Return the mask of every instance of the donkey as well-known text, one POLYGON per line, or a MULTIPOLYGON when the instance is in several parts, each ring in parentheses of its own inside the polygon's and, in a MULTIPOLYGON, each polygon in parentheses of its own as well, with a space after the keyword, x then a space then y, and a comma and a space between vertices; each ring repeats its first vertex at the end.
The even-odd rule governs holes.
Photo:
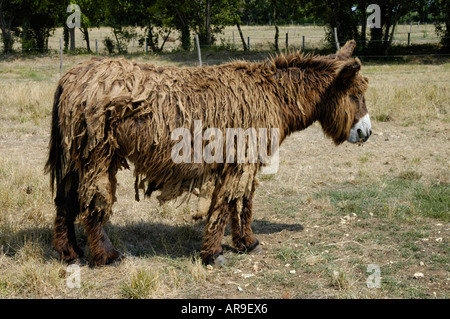
POLYGON ((358 143, 366 142, 372 132, 364 95, 368 87, 368 79, 360 74, 361 61, 351 57, 356 44, 352 39, 335 54, 327 56, 304 55, 299 52, 278 55, 261 62, 236 61, 217 66, 195 67, 163 67, 135 63, 122 59, 92 59, 76 66, 63 75, 58 84, 54 98, 48 160, 44 169, 50 174, 52 193, 56 184, 56 216, 54 224, 54 247, 64 261, 71 262, 84 256, 75 238, 74 221, 79 217, 87 235, 94 265, 104 265, 119 261, 123 256, 113 246, 103 227, 111 215, 117 186, 116 174, 119 169, 129 168, 128 162, 134 163, 135 189, 137 201, 142 188, 148 197, 155 191, 160 191, 158 198, 161 202, 173 199, 186 192, 198 194, 207 201, 199 213, 207 218, 202 249, 200 253, 205 264, 222 265, 224 261, 221 243, 227 223, 231 222, 233 244, 239 252, 261 252, 261 246, 252 231, 253 199, 258 183, 257 174, 262 167, 261 161, 227 162, 175 162, 172 155, 177 142, 171 135, 179 127, 194 133, 196 123, 202 122, 201 133, 212 127, 224 131, 228 128, 247 130, 253 128, 277 129, 279 133, 277 141, 269 139, 266 145, 270 154, 274 143, 281 144, 288 134, 302 130, 318 120, 324 132, 337 146, 343 142, 358 143))

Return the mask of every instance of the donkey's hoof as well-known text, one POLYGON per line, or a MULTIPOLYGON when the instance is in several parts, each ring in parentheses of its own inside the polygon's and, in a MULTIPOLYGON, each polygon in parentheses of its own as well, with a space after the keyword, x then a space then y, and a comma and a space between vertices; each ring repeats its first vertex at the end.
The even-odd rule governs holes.
POLYGON ((88 263, 86 259, 84 258, 78 257, 66 263, 69 265, 86 266, 88 263))
POLYGON ((227 261, 225 257, 222 255, 220 255, 214 259, 214 266, 218 267, 222 267, 222 266, 226 265, 227 261))
POLYGON ((247 253, 254 255, 259 255, 264 253, 264 251, 261 245, 259 244, 258 245, 257 244, 254 248, 247 253))
POLYGON ((116 250, 112 257, 111 255, 111 257, 108 258, 106 265, 112 266, 114 267, 119 266, 124 259, 125 258, 124 255, 117 251, 116 250))
POLYGON ((113 266, 118 266, 124 258, 124 256, 119 252, 115 250, 111 251, 107 254, 101 254, 97 255, 93 258, 93 262, 95 266, 104 266, 108 265, 113 266))
POLYGON ((255 255, 258 254, 262 254, 263 252, 263 250, 259 242, 260 241, 256 239, 256 241, 251 245, 247 248, 247 253, 255 255))
POLYGON ((213 256, 211 255, 210 255, 205 258, 204 259, 203 261, 205 265, 211 265, 217 267, 221 267, 225 265, 226 263, 226 259, 223 255, 223 251, 222 251, 213 256))

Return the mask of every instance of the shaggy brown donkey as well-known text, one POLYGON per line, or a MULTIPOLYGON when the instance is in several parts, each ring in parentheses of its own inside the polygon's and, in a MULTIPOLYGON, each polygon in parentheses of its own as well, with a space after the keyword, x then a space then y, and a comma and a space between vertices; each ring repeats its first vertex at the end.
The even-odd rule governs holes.
MULTIPOLYGON (((261 159, 255 163, 247 160, 239 163, 234 155, 224 163, 220 161, 207 162, 191 160, 179 162, 173 160, 173 151, 179 142, 172 135, 178 129, 183 128, 192 134, 194 141, 200 141, 202 150, 208 145, 205 136, 195 132, 197 123, 201 123, 200 133, 204 133, 211 127, 223 132, 230 128, 247 130, 253 128, 278 129, 278 142, 269 136, 267 143, 258 145, 272 155, 273 145, 280 143, 291 133, 305 128, 318 120, 324 131, 337 145, 347 140, 354 143, 367 140, 372 131, 364 99, 369 80, 359 74, 361 62, 351 57, 356 42, 351 41, 333 56, 303 55, 299 53, 280 55, 262 62, 234 62, 218 66, 189 68, 165 67, 134 63, 123 59, 93 59, 73 67, 59 81, 54 100, 50 143, 46 171, 50 173, 52 190, 56 183, 56 217, 54 227, 54 246, 64 261, 71 261, 82 256, 83 252, 77 245, 74 229, 74 219, 80 218, 88 237, 94 263, 99 266, 121 259, 121 254, 115 250, 102 226, 110 216, 115 198, 117 170, 128 167, 128 160, 134 164, 136 200, 142 188, 148 197, 155 189, 160 191, 158 198, 161 202, 175 198, 185 192, 198 194, 199 198, 199 216, 204 214, 207 220, 201 255, 205 263, 221 264, 223 260, 221 243, 226 225, 231 220, 233 243, 240 252, 261 251, 251 227, 252 217, 252 202, 258 182, 256 175, 261 166, 261 159)), ((221 150, 216 146, 215 155, 221 150)))

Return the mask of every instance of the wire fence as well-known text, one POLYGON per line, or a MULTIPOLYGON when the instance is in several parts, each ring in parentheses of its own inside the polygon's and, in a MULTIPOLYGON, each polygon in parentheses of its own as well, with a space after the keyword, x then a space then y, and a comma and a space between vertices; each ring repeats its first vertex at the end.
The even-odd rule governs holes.
MULTIPOLYGON (((121 50, 118 50, 117 42, 111 28, 104 28, 91 29, 89 33, 89 47, 80 30, 75 29, 75 49, 71 53, 68 49, 69 43, 64 43, 62 28, 57 29, 47 42, 45 48, 24 46, 17 40, 13 47, 14 51, 23 53, 38 52, 45 54, 58 54, 62 56, 62 52, 75 54, 87 52, 88 46, 93 54, 106 55, 111 53, 111 49, 117 53, 140 54, 151 54, 152 50, 144 29, 136 28, 135 36, 121 44, 121 50), (111 39, 109 50, 106 39, 111 39)), ((222 33, 217 35, 213 46, 195 43, 196 36, 192 33, 189 51, 202 51, 208 48, 224 48, 235 51, 244 51, 244 43, 248 51, 275 51, 275 27, 269 26, 241 26, 242 36, 235 27, 226 27, 222 33)), ((325 27, 314 24, 305 24, 301 25, 295 25, 279 26, 278 49, 282 51, 287 50, 319 50, 327 46, 325 27)), ((433 26, 418 23, 417 27, 410 24, 398 25, 393 35, 392 46, 408 46, 428 44, 438 44, 445 38, 437 36, 433 26)), ((174 31, 166 35, 162 52, 180 51, 181 45, 178 32, 174 31)), ((201 64, 218 64, 224 60, 203 58, 200 52, 196 61, 185 61, 189 64, 197 62, 201 64)), ((406 55, 384 54, 386 55, 360 55, 359 58, 402 58, 406 55)), ((407 55, 413 57, 436 56, 450 56, 449 53, 429 53, 411 54, 407 55)), ((385 40, 371 40, 367 33, 367 42, 382 42, 385 40)), ((344 45, 346 41, 338 38, 339 46, 344 45)), ((159 47, 163 43, 164 39, 159 39, 159 47)), ((4 50, 1 43, 0 50, 4 50)))
MULTIPOLYGON (((325 27, 310 24, 279 26, 279 49, 287 48, 316 49, 322 48, 326 45, 325 36, 325 27)), ((433 26, 418 23, 417 27, 410 24, 398 25, 394 33, 392 45, 434 44, 439 43, 442 38, 436 35, 433 26)), ((243 39, 250 50, 269 50, 274 49, 275 30, 274 26, 241 26, 243 39)), ((105 39, 110 38, 116 52, 118 51, 116 40, 111 28, 103 27, 96 29, 91 29, 89 33, 89 46, 92 52, 99 54, 109 53, 105 44, 105 39)), ((142 28, 135 28, 135 36, 127 41, 122 42, 122 51, 130 53, 151 53, 150 45, 142 28)), ((226 27, 222 33, 216 35, 215 46, 228 48, 236 50, 243 50, 243 45, 240 35, 236 27, 226 27)), ((24 46, 17 40, 13 48, 17 52, 27 52, 34 51, 52 53, 60 50, 60 40, 63 36, 62 28, 58 28, 49 39, 47 45, 43 48, 24 46)), ((174 31, 169 34, 164 44, 163 51, 171 51, 179 49, 181 45, 178 32, 174 31)), ((76 28, 75 33, 75 41, 76 49, 80 51, 86 50, 88 46, 81 32, 76 28)), ((194 34, 191 38, 190 48, 195 50, 194 34)), ((159 46, 165 39, 159 38, 159 46)), ((384 40, 370 40, 375 43, 384 40)), ((201 49, 208 46, 200 45, 201 49)), ((366 38, 370 39, 369 33, 366 38)), ((2 51, 2 43, 0 48, 2 51)))

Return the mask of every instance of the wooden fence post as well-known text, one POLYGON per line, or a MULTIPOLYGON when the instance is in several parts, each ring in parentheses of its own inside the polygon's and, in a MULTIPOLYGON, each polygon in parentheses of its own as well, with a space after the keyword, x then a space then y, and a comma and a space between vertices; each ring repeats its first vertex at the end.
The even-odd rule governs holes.
POLYGON ((336 50, 339 51, 340 47, 338 39, 337 30, 336 26, 334 29, 334 34, 336 46, 336 50))
POLYGON ((286 33, 286 53, 288 53, 289 45, 289 33, 286 33))
POLYGON ((62 76, 63 70, 63 49, 62 38, 60 38, 60 76, 62 76))
POLYGON ((198 54, 199 63, 200 67, 202 67, 202 63, 201 52, 199 40, 198 34, 195 35, 195 40, 197 48, 198 54))

